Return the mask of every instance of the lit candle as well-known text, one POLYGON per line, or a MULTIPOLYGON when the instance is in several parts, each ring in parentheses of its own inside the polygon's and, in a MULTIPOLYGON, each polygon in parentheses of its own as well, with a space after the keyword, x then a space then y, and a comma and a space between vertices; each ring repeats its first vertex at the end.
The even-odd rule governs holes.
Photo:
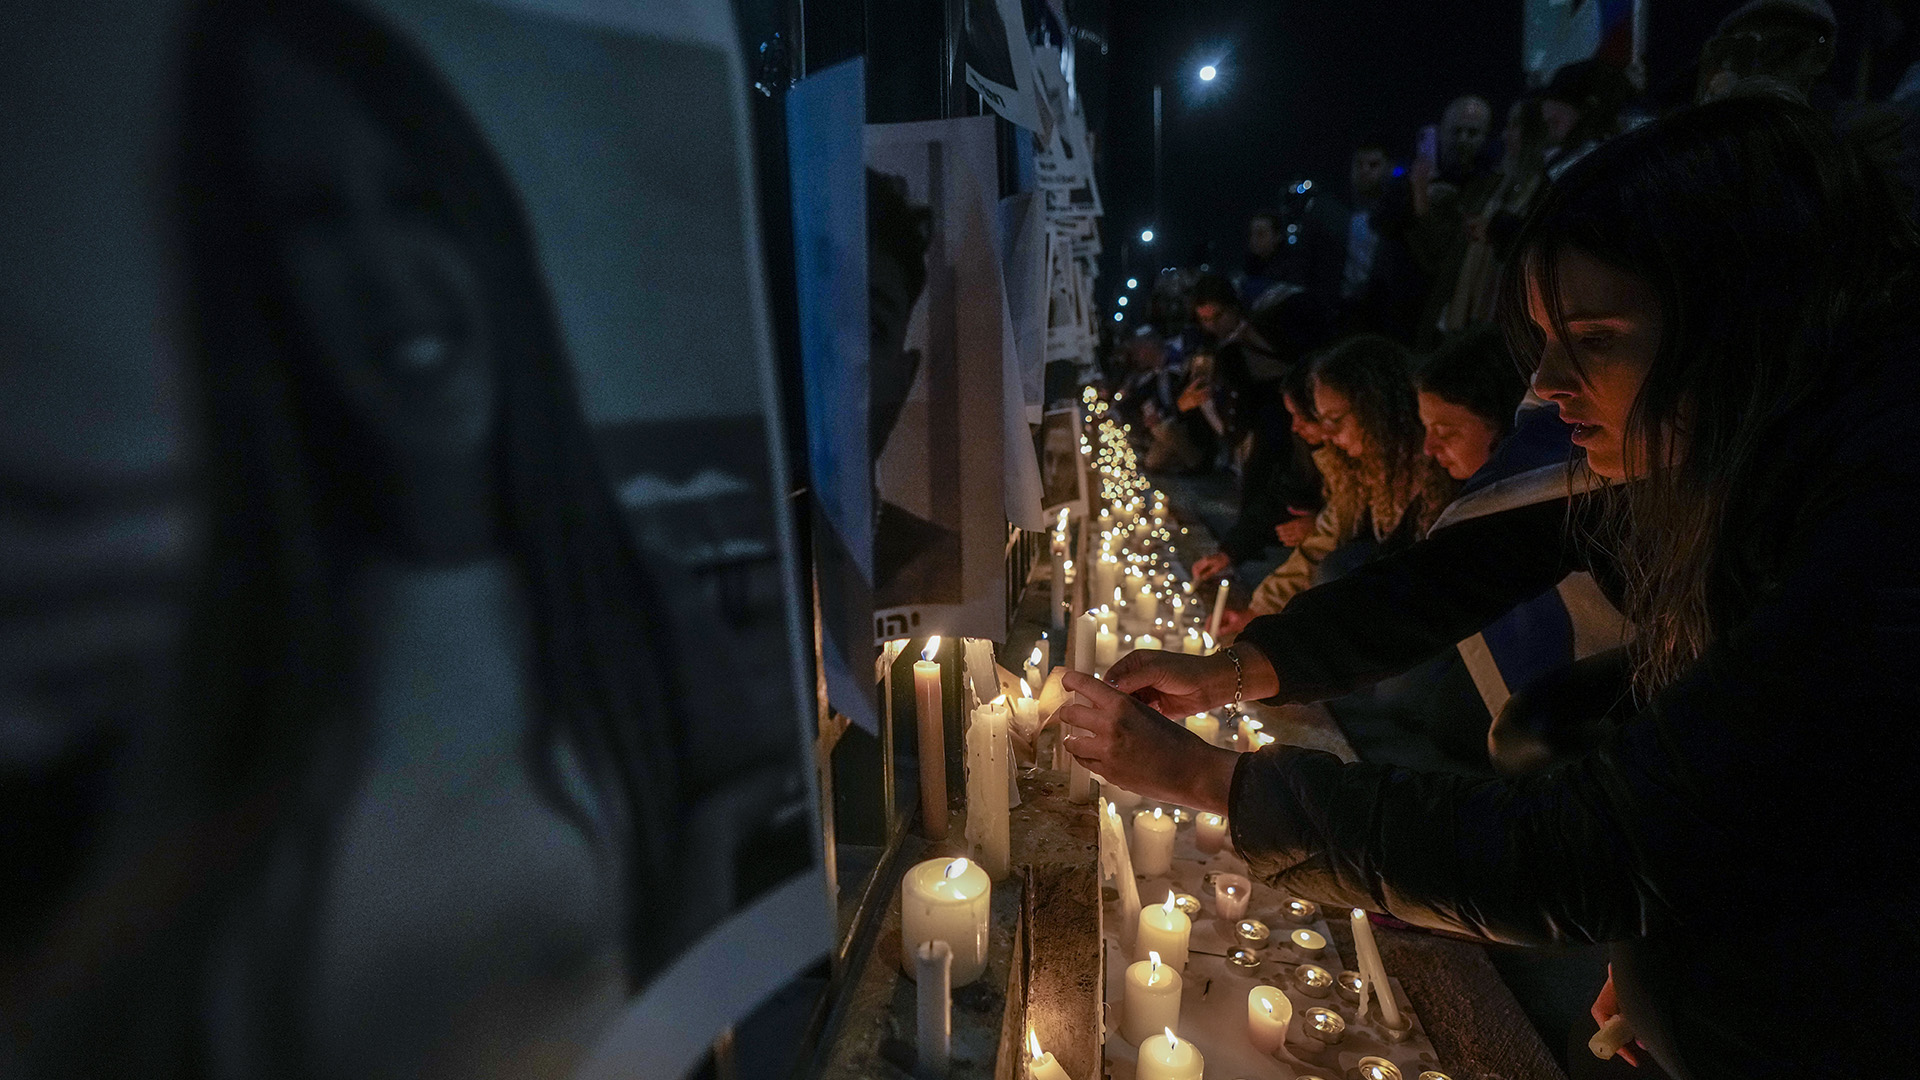
POLYGON ((1405 1026, 1390 987, 1370 921, 1363 909, 1355 908, 1349 913, 1360 972, 1372 984, 1373 996, 1378 1000, 1382 1024, 1389 1028, 1399 1029, 1405 1026))
POLYGON ((1010 870, 1010 854, 1008 786, 1008 728, 1010 712, 1004 695, 974 709, 965 738, 967 762, 966 782, 967 812, 965 835, 974 858, 993 880, 1004 880, 1010 870))
POLYGON ((1289 939, 1292 945, 1309 959, 1315 959, 1327 945, 1327 938, 1312 929, 1302 928, 1291 932, 1289 939))
POLYGON ((1403 1080, 1403 1075, 1400 1069, 1389 1060, 1376 1056, 1367 1056, 1359 1059, 1352 1071, 1357 1080, 1403 1080))
POLYGON ((1045 654, 1047 641, 1044 634, 1040 641, 1036 643, 1026 662, 1024 674, 1026 681, 1033 686, 1042 686, 1045 682, 1047 671, 1045 654))
POLYGON ((1039 725, 1038 704, 1028 680, 1023 679, 1019 682, 1021 696, 1012 701, 1012 725, 1022 738, 1030 743, 1036 739, 1039 725))
POLYGON ((1283 992, 1272 986, 1255 986, 1248 993, 1248 1035, 1253 1046, 1262 1052, 1270 1054, 1282 1049, 1285 1045, 1287 1032, 1293 1013, 1292 1004, 1283 992))
POLYGON ((941 641, 939 634, 929 638, 920 660, 913 664, 919 739, 918 751, 923 834, 931 841, 945 839, 948 829, 948 818, 944 740, 943 698, 940 667, 936 659, 941 641))
POLYGON ((945 941, 952 950, 952 986, 967 985, 979 977, 986 965, 988 919, 992 884, 985 871, 965 858, 940 858, 922 862, 909 869, 902 882, 902 962, 908 975, 914 974, 910 959, 914 946, 926 941, 945 941))
POLYGON ((946 1076, 950 1063, 951 1017, 951 972, 953 953, 946 941, 923 941, 913 949, 916 984, 919 1075, 934 1077, 946 1076))
POLYGON ((1252 752, 1261 746, 1257 739, 1263 726, 1261 722, 1249 716, 1242 714, 1237 721, 1231 747, 1240 752, 1252 752))
POLYGON ((1292 977, 1295 985, 1303 995, 1314 998, 1326 998, 1336 985, 1334 976, 1325 968, 1316 964, 1301 964, 1296 967, 1292 977))
POLYGON ((1217 591, 1215 604, 1210 616, 1207 631, 1209 635, 1217 639, 1219 635, 1219 628, 1226 606, 1230 588, 1230 579, 1222 578, 1217 591))
POLYGON ((1213 904, 1216 916, 1222 920, 1230 922, 1240 919, 1245 915, 1251 894, 1251 883, 1247 877, 1236 874, 1219 874, 1214 877, 1214 893, 1213 904))
POLYGON ((1158 806, 1149 811, 1142 811, 1134 815, 1132 845, 1135 868, 1140 874, 1150 877, 1164 875, 1170 871, 1176 832, 1175 822, 1158 806))
POLYGON ((1318 906, 1312 902, 1295 898, 1290 898, 1284 907, 1284 913, 1289 921, 1303 925, 1310 923, 1318 917, 1318 906))
POLYGON ((1182 639, 1182 652, 1191 655, 1205 655, 1206 647, 1203 642, 1201 631, 1196 627, 1189 627, 1182 639))
POLYGON ((1027 1080, 1071 1080, 1070 1076, 1056 1060, 1053 1054, 1042 1049, 1036 1032, 1030 1028, 1028 1039, 1029 1056, 1027 1080))
POLYGON ((1186 727, 1212 745, 1219 745, 1220 720, 1208 713, 1189 715, 1184 722, 1186 727))
POLYGON ((1163 905, 1146 906, 1140 911, 1133 955, 1137 958, 1145 959, 1149 952, 1159 952, 1166 962, 1176 970, 1183 970, 1187 960, 1191 925, 1191 919, 1176 907, 1172 892, 1163 905))
POLYGON ((1103 672, 1110 668, 1118 658, 1118 637, 1113 628, 1103 625, 1098 628, 1095 640, 1094 665, 1094 672, 1103 672))
POLYGON ((1196 845, 1201 852, 1212 854, 1222 850, 1227 832, 1227 823, 1224 816, 1202 811, 1196 819, 1196 845))
POLYGON ((1303 1023, 1302 1034, 1326 1046, 1336 1045, 1344 1040, 1346 1033, 1346 1022, 1336 1011, 1322 1007, 1316 1006, 1306 1009, 1301 1015, 1303 1023))
MULTIPOLYGON (((1089 675, 1094 674, 1097 649, 1096 640, 1102 629, 1102 624, 1095 612, 1086 612, 1076 619, 1070 639, 1070 665, 1074 671, 1089 675)), ((1068 793, 1070 802, 1077 804, 1090 803, 1093 797, 1093 783, 1090 773, 1077 759, 1068 754, 1066 764, 1068 775, 1068 793)), ((1078 701, 1080 695, 1074 694, 1069 700, 1078 701)), ((1062 727, 1063 738, 1068 732, 1062 727)))
POLYGON ((1270 930, 1266 924, 1256 919, 1240 919, 1234 926, 1234 936, 1242 947, 1256 952, 1265 948, 1270 940, 1270 930))
POLYGON ((1137 592, 1133 603, 1136 610, 1136 619, 1144 626, 1150 626, 1158 616, 1159 600, 1158 596, 1150 585, 1142 584, 1137 592))
POLYGON ((1050 546, 1051 564, 1049 625, 1057 628, 1064 625, 1066 602, 1067 525, 1069 509, 1063 508, 1059 514, 1058 523, 1050 546))
POLYGON ((1150 1036, 1140 1047, 1135 1075, 1137 1080, 1202 1080, 1205 1060, 1191 1042, 1180 1040, 1168 1026, 1163 1033, 1150 1036))
POLYGON ((1103 602, 1100 607, 1093 612, 1096 619, 1098 628, 1107 632, 1117 634, 1118 628, 1118 616, 1111 604, 1103 602))
POLYGON ((1150 1035, 1164 1028, 1176 1026, 1179 1022, 1183 981, 1176 968, 1164 962, 1156 950, 1145 959, 1134 963, 1126 970, 1121 1029, 1122 1037, 1137 1045, 1150 1035))
POLYGON ((1102 802, 1101 835, 1103 870, 1114 877, 1121 906, 1121 929, 1127 945, 1132 945, 1131 937, 1137 932, 1141 903, 1131 859, 1130 849, 1119 813, 1110 802, 1102 802))
POLYGON ((1162 646, 1159 638, 1151 634, 1141 634, 1134 639, 1133 645, 1136 650, 1161 650, 1162 646))

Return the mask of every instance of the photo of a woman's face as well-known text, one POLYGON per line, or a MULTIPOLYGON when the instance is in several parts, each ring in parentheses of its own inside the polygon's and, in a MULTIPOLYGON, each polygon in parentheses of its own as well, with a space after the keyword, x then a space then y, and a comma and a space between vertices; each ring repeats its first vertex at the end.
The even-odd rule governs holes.
POLYGON ((473 258, 451 227, 435 216, 438 196, 409 150, 338 77, 269 37, 257 36, 247 50, 251 102, 247 146, 260 215, 270 234, 291 306, 290 328, 317 369, 314 390, 354 435, 369 441, 368 451, 401 455, 417 464, 469 462, 491 437, 496 380, 487 331, 484 288, 473 258))

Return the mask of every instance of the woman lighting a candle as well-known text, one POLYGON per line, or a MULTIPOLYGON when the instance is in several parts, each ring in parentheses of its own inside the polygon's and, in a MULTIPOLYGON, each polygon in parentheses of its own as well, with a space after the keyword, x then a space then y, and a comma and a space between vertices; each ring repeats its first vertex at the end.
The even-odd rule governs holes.
POLYGON ((1920 514, 1920 354, 1913 312, 1920 244, 1885 181, 1811 110, 1752 97, 1695 107, 1620 137, 1574 165, 1546 195, 1520 237, 1505 312, 1539 395, 1557 405, 1580 447, 1564 494, 1440 528, 1421 544, 1301 596, 1282 613, 1253 621, 1231 649, 1211 657, 1135 652, 1110 670, 1111 685, 1072 675, 1071 751, 1098 773, 1145 796, 1230 816, 1233 843, 1259 879, 1320 902, 1387 910, 1404 921, 1516 943, 1611 942, 1613 975, 1595 1013, 1617 1009, 1672 1077, 1863 1076, 1879 1072, 1888 1035, 1911 1024, 1920 941, 1913 933, 1920 864, 1884 846, 1920 825, 1920 742, 1914 722, 1920 551, 1910 533, 1920 514), (1544 774, 1496 781, 1423 774, 1282 745, 1236 756, 1168 720, 1245 698, 1298 703, 1337 695, 1437 654, 1574 570, 1592 570, 1637 626, 1621 666, 1632 678, 1589 702, 1561 694, 1543 708, 1623 707, 1587 755, 1544 774), (1849 973, 1845 1009, 1783 957, 1809 910, 1820 910, 1829 970, 1849 973))

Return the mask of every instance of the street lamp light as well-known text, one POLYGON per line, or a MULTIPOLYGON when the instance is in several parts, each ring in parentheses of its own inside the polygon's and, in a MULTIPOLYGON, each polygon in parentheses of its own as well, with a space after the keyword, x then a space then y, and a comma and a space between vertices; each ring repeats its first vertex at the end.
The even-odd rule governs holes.
POLYGON ((1203 82, 1210 82, 1214 80, 1218 73, 1214 65, 1208 64, 1201 67, 1198 72, 1199 79, 1203 82))
POLYGON ((1140 239, 1143 244, 1150 244, 1154 238, 1154 231, 1150 229, 1143 229, 1140 235, 1140 239))
POLYGON ((1127 306, 1129 302, 1129 297, 1123 295, 1117 298, 1117 302, 1118 306, 1123 307, 1127 306))
POLYGON ((1129 289, 1134 289, 1138 287, 1138 282, 1137 278, 1127 278, 1126 287, 1129 289))

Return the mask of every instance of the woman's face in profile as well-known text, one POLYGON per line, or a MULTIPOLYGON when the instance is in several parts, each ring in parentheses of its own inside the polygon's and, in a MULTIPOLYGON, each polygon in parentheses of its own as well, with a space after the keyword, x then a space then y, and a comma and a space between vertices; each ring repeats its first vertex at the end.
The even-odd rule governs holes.
POLYGON ((407 471, 474 464, 492 435, 496 379, 487 332, 484 289, 473 258, 452 228, 436 216, 437 193, 410 149, 393 136, 337 75, 265 34, 256 34, 247 50, 248 145, 259 214, 270 231, 305 352, 316 368, 311 388, 370 455, 393 455, 407 471))
POLYGON ((1649 448, 1639 447, 1630 455, 1627 440, 1632 409, 1658 351, 1664 320, 1657 294, 1641 279, 1573 249, 1557 255, 1556 271, 1561 328, 1557 328, 1538 284, 1538 274, 1528 275, 1528 313, 1545 345, 1531 383, 1535 394, 1558 407, 1561 420, 1573 427, 1572 441, 1586 450, 1589 468, 1600 476, 1623 480, 1643 470, 1649 448))

